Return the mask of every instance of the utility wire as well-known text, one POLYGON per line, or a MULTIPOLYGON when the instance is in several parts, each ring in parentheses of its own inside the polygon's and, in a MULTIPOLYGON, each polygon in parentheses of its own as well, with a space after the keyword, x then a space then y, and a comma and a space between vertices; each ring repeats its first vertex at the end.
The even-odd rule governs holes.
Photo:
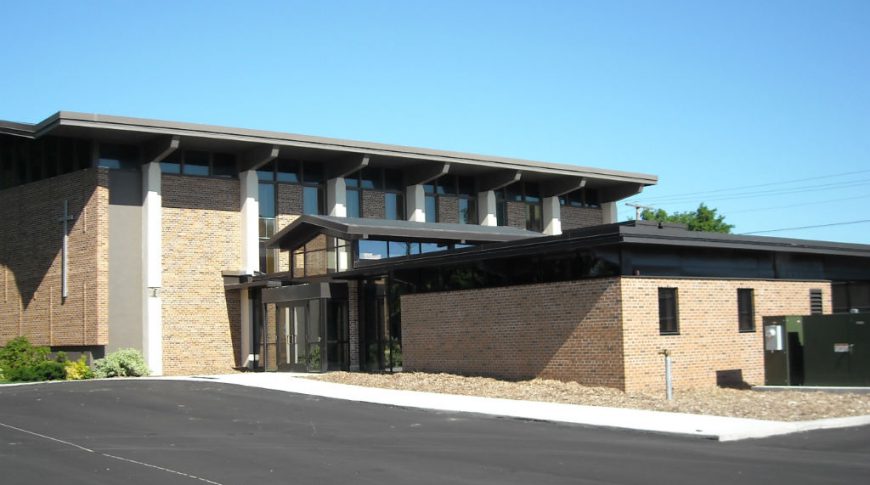
MULTIPOLYGON (((704 198, 705 202, 712 201, 733 200, 735 199, 765 197, 780 195, 785 195, 803 192, 813 192, 822 189, 831 189, 836 188, 840 189, 864 186, 870 184, 870 179, 861 179, 861 180, 846 182, 838 182, 826 184, 820 184, 777 189, 730 194, 724 194, 718 197, 704 198)), ((662 200, 656 203, 650 204, 658 206, 698 201, 699 197, 695 196, 684 196, 670 200, 662 200)), ((648 203, 646 199, 638 200, 648 203)))
POLYGON ((787 184, 833 178, 870 172, 870 170, 859 170, 857 171, 843 172, 841 173, 804 178, 781 181, 777 181, 765 183, 718 189, 685 193, 681 193, 657 197, 653 197, 646 199, 642 199, 646 202, 659 200, 663 199, 684 197, 697 195, 701 195, 731 191, 787 184))
POLYGON ((729 209, 728 214, 749 213, 778 209, 786 209, 795 207, 812 206, 836 202, 866 198, 870 197, 869 193, 864 195, 858 196, 824 200, 818 200, 811 202, 796 204, 792 204, 777 206, 765 207, 731 211, 729 209))
POLYGON ((741 235, 748 235, 775 232, 785 231, 806 229, 826 227, 835 226, 857 224, 870 222, 870 218, 866 220, 862 220, 843 222, 815 225, 798 227, 784 228, 769 230, 757 231, 741 233, 741 235))

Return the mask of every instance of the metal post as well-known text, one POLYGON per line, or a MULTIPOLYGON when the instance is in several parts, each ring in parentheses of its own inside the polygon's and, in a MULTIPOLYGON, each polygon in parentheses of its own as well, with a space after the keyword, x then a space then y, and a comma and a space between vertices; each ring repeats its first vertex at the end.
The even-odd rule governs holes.
POLYGON ((673 393, 672 376, 671 363, 670 350, 664 349, 660 351, 659 350, 659 354, 664 356, 665 370, 665 375, 666 395, 668 401, 673 400, 673 393))

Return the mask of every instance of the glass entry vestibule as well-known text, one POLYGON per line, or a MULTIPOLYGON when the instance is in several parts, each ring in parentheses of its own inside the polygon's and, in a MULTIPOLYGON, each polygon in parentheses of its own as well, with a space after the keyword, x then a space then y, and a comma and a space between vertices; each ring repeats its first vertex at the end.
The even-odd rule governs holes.
POLYGON ((329 370, 349 370, 349 358, 347 285, 340 283, 318 283, 268 289, 262 290, 262 302, 265 308, 264 333, 262 331, 265 371, 322 372, 329 370))

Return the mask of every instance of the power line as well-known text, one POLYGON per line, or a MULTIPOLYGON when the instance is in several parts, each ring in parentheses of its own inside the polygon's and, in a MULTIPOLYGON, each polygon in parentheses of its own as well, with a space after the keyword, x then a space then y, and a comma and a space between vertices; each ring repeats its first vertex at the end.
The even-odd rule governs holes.
POLYGON ((781 181, 777 181, 758 184, 702 191, 685 193, 681 193, 658 197, 654 197, 644 200, 656 200, 694 195, 700 195, 723 192, 734 190, 739 190, 788 184, 823 179, 840 177, 844 176, 870 172, 870 170, 859 170, 827 175, 781 181))
POLYGON ((748 209, 733 211, 728 210, 728 214, 748 213, 759 212, 769 210, 808 206, 812 206, 836 202, 866 198, 870 197, 870 194, 867 194, 859 196, 849 197, 835 199, 819 200, 814 200, 816 201, 797 204, 792 204, 748 209))
POLYGON ((835 226, 857 224, 870 222, 870 219, 865 220, 842 222, 816 225, 797 227, 775 229, 771 230, 757 231, 741 233, 741 235, 748 235, 775 232, 806 229, 826 227, 835 226))
MULTIPOLYGON (((838 182, 826 184, 818 184, 806 186, 790 187, 759 191, 754 191, 731 194, 724 194, 720 197, 704 198, 704 202, 713 201, 733 200, 735 199, 765 197, 780 195, 786 195, 795 193, 819 191, 820 189, 847 188, 863 186, 870 183, 870 179, 861 179, 856 181, 844 182, 838 182)), ((671 200, 662 199, 652 205, 670 205, 696 201, 699 197, 691 196, 686 196, 676 197, 670 197, 671 200)), ((639 199, 640 202, 649 203, 647 199, 639 199)))

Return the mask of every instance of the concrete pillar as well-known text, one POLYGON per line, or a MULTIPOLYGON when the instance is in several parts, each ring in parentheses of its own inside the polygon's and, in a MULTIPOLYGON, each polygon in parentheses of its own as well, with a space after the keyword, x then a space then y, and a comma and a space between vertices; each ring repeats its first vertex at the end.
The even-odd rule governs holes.
POLYGON ((406 189, 406 211, 409 221, 422 222, 426 222, 425 205, 425 194, 423 185, 418 184, 409 186, 406 189))
POLYGON ((329 216, 340 217, 347 217, 347 198, 346 183, 344 177, 328 179, 326 187, 327 207, 329 216))
POLYGON ((162 300, 159 292, 162 285, 162 205, 161 172, 159 162, 150 162, 142 165, 143 206, 142 211, 142 232, 143 282, 146 293, 143 308, 143 351, 144 357, 153 375, 163 375, 162 319, 162 300))
POLYGON ((259 269, 259 185, 256 170, 249 170, 240 173, 241 213, 242 269, 245 274, 252 274, 259 269))
POLYGON ((601 204, 603 221, 602 219, 603 224, 609 224, 618 222, 617 208, 617 202, 606 202, 601 204))
POLYGON ((485 226, 497 226, 497 205, 495 192, 493 190, 478 192, 478 214, 479 224, 485 226))
MULTIPOLYGON (((241 270, 244 274, 251 275, 260 270, 259 265, 259 184, 255 169, 240 172, 241 215, 242 266, 241 270)), ((250 367, 253 362, 252 350, 253 346, 252 338, 253 332, 253 313, 250 304, 248 289, 240 291, 240 351, 239 362, 241 366, 250 367)))
POLYGON ((542 210, 543 214, 543 223, 544 227, 543 234, 550 235, 558 235, 562 233, 561 229, 560 210, 560 202, 558 196, 543 198, 543 206, 542 210))

